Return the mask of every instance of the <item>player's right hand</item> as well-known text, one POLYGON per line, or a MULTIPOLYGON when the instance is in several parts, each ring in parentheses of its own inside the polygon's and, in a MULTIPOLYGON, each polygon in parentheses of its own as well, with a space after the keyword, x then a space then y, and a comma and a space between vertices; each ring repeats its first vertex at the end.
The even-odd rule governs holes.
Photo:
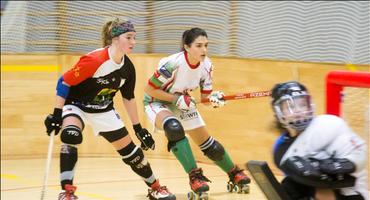
POLYGON ((49 114, 44 121, 44 126, 45 124, 47 134, 50 136, 51 132, 54 131, 56 136, 59 132, 61 128, 62 124, 62 109, 58 108, 55 108, 53 114, 49 114))
POLYGON ((224 99, 224 95, 225 96, 223 92, 221 91, 213 91, 209 96, 209 100, 210 102, 214 108, 223 107, 226 103, 224 99))
POLYGON ((178 109, 179 109, 184 112, 186 112, 192 109, 195 109, 196 107, 196 102, 194 98, 186 94, 175 94, 175 97, 174 102, 178 109))

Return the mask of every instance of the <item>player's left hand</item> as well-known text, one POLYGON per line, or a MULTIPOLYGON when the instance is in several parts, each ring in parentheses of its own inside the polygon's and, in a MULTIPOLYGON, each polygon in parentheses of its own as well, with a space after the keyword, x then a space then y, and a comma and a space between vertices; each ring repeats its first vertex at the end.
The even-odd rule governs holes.
POLYGON ((213 91, 209 96, 209 100, 212 106, 215 108, 221 107, 225 105, 226 103, 225 99, 224 101, 224 96, 225 96, 223 92, 221 91, 213 91))
POLYGON ((141 148, 146 151, 149 149, 155 150, 155 142, 152 136, 148 131, 147 129, 143 128, 135 133, 137 137, 141 142, 141 148))

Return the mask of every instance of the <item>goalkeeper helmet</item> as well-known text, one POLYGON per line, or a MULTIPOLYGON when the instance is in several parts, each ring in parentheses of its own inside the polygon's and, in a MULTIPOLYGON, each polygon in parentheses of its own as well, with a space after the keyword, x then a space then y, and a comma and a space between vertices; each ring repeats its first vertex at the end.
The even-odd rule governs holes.
POLYGON ((314 112, 314 106, 311 102, 311 97, 308 92, 305 86, 295 81, 291 81, 289 82, 281 83, 274 86, 272 90, 272 106, 278 121, 282 124, 284 128, 293 129, 297 131, 297 132, 301 132, 305 130, 313 118, 314 112))

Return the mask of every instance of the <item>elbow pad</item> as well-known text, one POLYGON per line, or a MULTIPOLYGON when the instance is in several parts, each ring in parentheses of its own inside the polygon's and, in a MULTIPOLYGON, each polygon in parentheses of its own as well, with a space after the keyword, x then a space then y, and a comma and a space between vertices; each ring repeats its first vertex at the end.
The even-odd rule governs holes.
POLYGON ((63 76, 61 76, 58 81, 57 84, 56 91, 57 89, 57 95, 62 97, 66 99, 68 96, 70 87, 62 81, 64 81, 64 80, 63 76))

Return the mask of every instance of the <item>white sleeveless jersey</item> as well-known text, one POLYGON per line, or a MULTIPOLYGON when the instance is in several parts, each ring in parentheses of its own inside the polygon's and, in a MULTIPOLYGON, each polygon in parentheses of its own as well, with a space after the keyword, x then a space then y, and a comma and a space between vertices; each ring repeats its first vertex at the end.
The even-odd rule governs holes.
POLYGON ((356 183, 354 187, 341 189, 341 193, 345 195, 354 195, 356 190, 361 193, 365 198, 367 200, 369 200, 369 194, 367 184, 367 172, 366 168, 367 158, 367 149, 365 141, 352 131, 342 118, 332 115, 320 115, 315 117, 306 130, 299 135, 283 156, 281 160, 280 165, 288 158, 292 156, 299 156, 301 157, 308 156, 319 159, 326 159, 332 157, 341 158, 345 158, 353 162, 356 166, 356 171, 351 175, 356 177, 356 183))
MULTIPOLYGON (((149 79, 148 84, 157 89, 160 89, 172 94, 176 93, 180 93, 184 94, 195 90, 199 87, 202 94, 208 94, 212 92, 212 73, 213 67, 211 62, 209 58, 207 57, 201 62, 197 66, 190 65, 187 59, 187 52, 180 52, 161 59, 155 72, 153 76, 149 79)), ((157 100, 153 98, 146 94, 144 98, 144 104, 146 104, 157 100)))

